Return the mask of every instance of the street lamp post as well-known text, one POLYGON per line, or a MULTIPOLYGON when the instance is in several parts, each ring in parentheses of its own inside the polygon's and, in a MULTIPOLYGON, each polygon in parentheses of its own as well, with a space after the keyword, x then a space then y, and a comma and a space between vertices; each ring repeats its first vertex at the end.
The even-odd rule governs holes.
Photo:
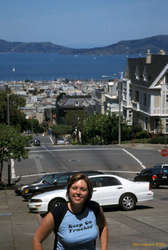
POLYGON ((120 146, 121 142, 121 99, 122 101, 121 92, 121 85, 123 81, 123 72, 121 72, 120 75, 120 79, 118 85, 119 83, 118 88, 118 97, 119 111, 118 127, 118 143, 120 146))
MULTIPOLYGON (((122 99, 121 90, 121 85, 123 81, 123 72, 120 72, 120 78, 118 84, 118 105, 119 109, 118 120, 118 143, 120 146, 121 142, 121 103, 122 99)), ((114 76, 115 75, 117 74, 113 74, 113 76, 110 76, 102 75, 102 78, 107 78, 107 77, 109 78, 114 76)))
POLYGON ((121 88, 120 90, 121 86, 120 87, 121 83, 119 82, 118 97, 119 104, 119 108, 118 123, 118 143, 120 146, 121 142, 121 88))

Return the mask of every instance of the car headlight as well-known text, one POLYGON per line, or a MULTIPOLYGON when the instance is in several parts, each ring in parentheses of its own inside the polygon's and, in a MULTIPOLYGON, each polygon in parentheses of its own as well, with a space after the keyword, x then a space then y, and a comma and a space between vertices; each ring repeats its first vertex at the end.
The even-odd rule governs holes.
POLYGON ((24 191, 24 195, 25 194, 29 193, 29 189, 27 187, 24 191))
POLYGON ((26 186, 21 186, 20 188, 21 192, 25 187, 26 186))
POLYGON ((30 202, 31 203, 42 202, 42 200, 40 199, 30 199, 29 203, 30 202))

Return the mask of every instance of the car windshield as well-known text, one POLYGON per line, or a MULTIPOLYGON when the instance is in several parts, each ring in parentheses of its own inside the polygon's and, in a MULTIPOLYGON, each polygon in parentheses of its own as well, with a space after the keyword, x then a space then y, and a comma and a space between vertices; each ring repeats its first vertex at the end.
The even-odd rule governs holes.
POLYGON ((44 178, 45 182, 46 182, 50 184, 52 184, 57 180, 58 176, 54 175, 48 175, 50 176, 46 176, 45 180, 44 178))
POLYGON ((38 183, 43 181, 44 179, 45 181, 46 176, 42 176, 42 177, 38 179, 33 183, 38 183))
POLYGON ((147 175, 151 173, 152 173, 152 169, 145 169, 141 171, 140 175, 145 176, 143 175, 147 175))
POLYGON ((67 184, 68 178, 69 180, 69 175, 65 174, 66 175, 58 175, 60 174, 56 175, 54 174, 52 175, 46 176, 45 181, 46 183, 51 184, 55 184, 53 183, 57 182, 57 185, 63 185, 67 184))
POLYGON ((163 169, 166 170, 168 170, 168 165, 163 165, 163 169))
POLYGON ((168 174, 168 169, 166 168, 167 169, 163 168, 163 172, 164 174, 168 174))

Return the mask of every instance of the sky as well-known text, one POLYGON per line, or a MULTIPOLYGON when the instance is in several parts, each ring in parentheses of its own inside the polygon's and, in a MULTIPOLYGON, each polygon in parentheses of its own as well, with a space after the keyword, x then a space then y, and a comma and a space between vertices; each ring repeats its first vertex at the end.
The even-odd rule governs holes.
POLYGON ((55 44, 75 48, 87 48, 107 46, 125 40, 129 40, 140 39, 157 35, 168 34, 168 17, 167 13, 168 7, 168 0, 1 0, 0 29, 0 38, 8 41, 31 42, 51 42, 55 44))

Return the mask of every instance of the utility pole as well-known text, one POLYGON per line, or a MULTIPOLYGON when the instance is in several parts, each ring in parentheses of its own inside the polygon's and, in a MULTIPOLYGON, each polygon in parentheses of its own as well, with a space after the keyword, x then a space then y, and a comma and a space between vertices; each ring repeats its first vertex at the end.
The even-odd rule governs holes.
POLYGON ((10 125, 10 111, 9 98, 10 94, 7 94, 7 124, 10 125))
POLYGON ((121 142, 121 99, 122 101, 121 92, 121 85, 123 81, 123 72, 121 72, 120 75, 120 79, 118 85, 118 96, 119 108, 119 112, 118 127, 118 143, 120 146, 121 142))
MULTIPOLYGON (((10 99, 10 94, 7 94, 7 123, 9 127, 10 123, 10 105, 9 100, 10 102, 9 97, 10 99)), ((11 159, 8 159, 8 184, 10 187, 11 183, 11 159)))

